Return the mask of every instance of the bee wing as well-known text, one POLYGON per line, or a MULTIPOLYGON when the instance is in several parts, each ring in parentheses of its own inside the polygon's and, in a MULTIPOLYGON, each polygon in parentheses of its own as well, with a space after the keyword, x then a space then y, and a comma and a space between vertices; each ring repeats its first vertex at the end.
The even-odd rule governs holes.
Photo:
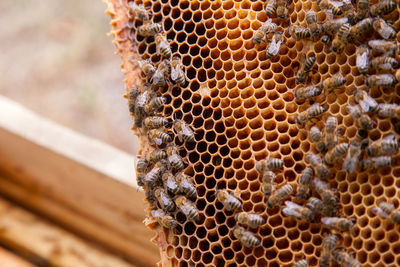
POLYGON ((179 64, 178 64, 172 68, 171 71, 171 79, 174 81, 178 78, 180 70, 179 68, 179 64))
POLYGON ((383 140, 387 141, 391 141, 395 139, 395 137, 392 133, 391 135, 389 135, 383 138, 383 140))
POLYGON ((321 223, 325 224, 327 225, 332 223, 332 219, 336 219, 332 217, 322 217, 321 219, 321 223))
POLYGON ((281 43, 283 42, 281 41, 277 41, 275 40, 277 39, 273 38, 268 48, 268 52, 273 55, 275 55, 279 52, 281 43))
POLYGON ((378 207, 374 207, 373 209, 372 207, 372 212, 376 215, 381 216, 381 217, 386 219, 387 218, 390 216, 382 210, 382 209, 378 207))
POLYGON ((177 186, 177 182, 176 184, 175 178, 169 177, 171 178, 167 179, 167 183, 166 184, 168 188, 176 188, 177 186))
POLYGON ((294 217, 301 217, 301 214, 298 209, 297 209, 293 207, 286 207, 281 211, 285 214, 283 215, 294 217))

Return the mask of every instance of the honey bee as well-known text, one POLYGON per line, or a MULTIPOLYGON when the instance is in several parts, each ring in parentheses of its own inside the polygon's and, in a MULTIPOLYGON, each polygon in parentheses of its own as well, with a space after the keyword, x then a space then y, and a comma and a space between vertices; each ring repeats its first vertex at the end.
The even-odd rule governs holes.
POLYGON ((390 155, 395 154, 399 146, 399 144, 397 140, 395 140, 394 135, 390 135, 378 141, 376 141, 369 145, 366 149, 367 155, 371 157, 383 155, 390 155))
POLYGON ((289 27, 289 32, 292 37, 298 40, 303 39, 310 38, 311 36, 311 35, 310 31, 306 28, 299 25, 293 24, 289 27))
MULTIPOLYGON (((312 68, 315 63, 316 59, 315 57, 308 57, 304 62, 304 63, 300 69, 299 69, 296 80, 297 80, 298 83, 305 83, 308 77, 308 75, 312 68)), ((305 87, 307 88, 313 89, 315 90, 312 92, 321 92, 321 90, 317 88, 318 89, 314 89, 317 87, 311 88, 314 86, 308 86, 310 87, 305 87), (317 90, 319 91, 316 91, 317 90)))
POLYGON ((321 25, 321 32, 322 32, 329 35, 334 35, 340 29, 342 25, 348 22, 348 18, 347 17, 343 17, 335 19, 333 17, 331 13, 326 13, 327 17, 326 21, 321 25))
POLYGON ((368 61, 369 50, 365 45, 361 45, 357 47, 356 58, 356 65, 358 69, 361 74, 366 74, 368 70, 369 66, 369 59, 368 61))
POLYGON ((261 190, 264 194, 267 198, 268 197, 271 195, 275 185, 274 180, 276 176, 275 173, 269 170, 264 170, 262 180, 263 182, 261 186, 261 190))
POLYGON ((376 122, 371 119, 367 114, 363 113, 362 114, 361 108, 357 105, 349 105, 345 107, 349 113, 356 121, 359 127, 364 130, 369 130, 373 129, 376 125, 376 122))
POLYGON ((187 218, 187 219, 195 221, 198 221, 199 219, 199 214, 194 204, 184 196, 179 196, 175 199, 175 203, 176 205, 187 218))
POLYGON ((316 104, 311 105, 308 109, 298 114, 296 119, 296 123, 300 125, 300 126, 304 126, 308 121, 320 115, 326 111, 327 110, 318 103, 314 103, 316 104))
POLYGON ((135 114, 137 117, 141 117, 141 118, 146 115, 145 108, 146 104, 150 101, 151 95, 151 93, 147 90, 145 90, 145 91, 138 95, 138 96, 135 103, 135 114))
POLYGON ((371 88, 384 87, 392 87, 396 84, 396 80, 394 76, 390 74, 375 74, 377 75, 372 75, 366 78, 366 85, 371 88))
POLYGON ((366 91, 359 89, 357 89, 354 93, 354 98, 361 108, 363 112, 369 112, 378 113, 379 109, 379 105, 378 104, 366 91))
POLYGON ((383 38, 386 39, 392 39, 396 37, 396 31, 391 27, 381 18, 378 18, 374 20, 373 25, 374 30, 383 38))
POLYGON ((366 33, 370 30, 372 26, 373 20, 372 18, 365 18, 354 25, 350 27, 349 38, 354 41, 355 40, 360 40, 364 35, 366 33))
POLYGON ((321 38, 321 42, 327 45, 331 40, 331 37, 328 35, 323 35, 321 38))
POLYGON ((149 163, 147 159, 145 158, 147 157, 141 157, 138 161, 137 163, 136 170, 139 173, 145 173, 148 167, 149 167, 149 163))
POLYGON ((167 100, 165 97, 155 97, 150 100, 148 104, 146 104, 144 110, 147 115, 151 115, 153 114, 165 104, 167 100))
POLYGON ((159 33, 157 34, 156 34, 154 38, 156 46, 156 51, 157 55, 162 55, 167 58, 170 58, 172 53, 171 48, 164 34, 159 33))
POLYGON ((326 121, 326 124, 324 134, 324 140, 325 148, 328 150, 335 146, 338 143, 337 132, 338 121, 336 117, 334 116, 329 116, 326 121))
POLYGON ((293 267, 308 267, 308 260, 306 259, 302 260, 301 260, 293 264, 293 267))
POLYGON ((317 178, 316 177, 313 181, 313 185, 315 190, 321 197, 324 206, 335 207, 336 205, 336 198, 334 193, 329 187, 328 183, 325 182, 317 178))
POLYGON ((157 69, 154 74, 151 78, 150 81, 154 84, 158 86, 163 87, 167 82, 166 74, 167 75, 170 71, 170 67, 169 62, 168 60, 164 60, 158 65, 157 69))
POLYGON ((154 116, 150 116, 152 117, 146 117, 143 123, 145 127, 149 129, 153 129, 167 126, 169 124, 167 119, 162 117, 154 116))
POLYGON ((195 141, 195 137, 194 132, 192 129, 185 121, 176 119, 174 122, 174 128, 181 143, 182 142, 184 141, 189 142, 193 142, 195 141))
POLYGON ((217 190, 216 192, 216 196, 217 200, 221 202, 228 211, 235 210, 239 210, 242 208, 242 204, 241 201, 234 196, 233 193, 230 193, 226 190, 217 190))
POLYGON ((317 16, 315 11, 309 10, 307 11, 306 12, 305 19, 308 27, 311 33, 312 37, 315 37, 319 35, 320 33, 320 28, 318 24, 317 23, 317 16))
POLYGON ((167 158, 167 153, 163 150, 156 149, 151 152, 146 154, 145 159, 150 163, 155 163, 159 161, 167 158))
POLYGON ((283 166, 284 162, 283 160, 276 158, 267 158, 265 159, 260 161, 256 163, 256 170, 261 173, 263 173, 266 171, 270 170, 272 171, 280 168, 283 166))
POLYGON ((348 41, 348 39, 350 32, 350 24, 348 23, 344 23, 339 29, 333 41, 332 40, 332 45, 331 49, 335 52, 337 53, 341 53, 346 45, 348 41))
POLYGON ((346 155, 347 151, 348 151, 349 145, 348 143, 342 143, 335 145, 332 149, 325 154, 324 160, 326 164, 332 166, 336 163, 342 158, 346 155))
POLYGON ((136 112, 135 111, 135 104, 137 97, 140 93, 140 91, 138 87, 136 86, 132 86, 129 90, 128 97, 128 101, 129 111, 132 113, 136 112))
MULTIPOLYGON (((331 10, 333 15, 338 16, 342 15, 342 10, 341 10, 339 5, 333 3, 329 0, 317 0, 317 5, 321 8, 319 9, 326 10, 331 10)), ((342 2, 341 4, 343 4, 342 2)))
POLYGON ((378 115, 382 117, 396 118, 399 119, 400 117, 400 105, 395 104, 391 104, 381 103, 383 104, 379 104, 379 108, 378 115))
POLYGON ((148 172, 146 174, 143 179, 143 182, 146 187, 147 188, 151 188, 158 182, 160 177, 166 170, 162 163, 159 163, 162 161, 160 161, 148 172))
POLYGON ((302 87, 298 89, 294 92, 294 97, 295 95, 296 100, 306 100, 306 99, 315 97, 321 94, 322 90, 318 88, 318 87, 314 85, 309 85, 311 86, 303 87, 302 87))
POLYGON ((272 14, 275 14, 276 10, 276 0, 269 0, 266 5, 265 9, 266 15, 270 17, 274 15, 272 14))
POLYGON ((142 5, 137 5, 137 4, 133 2, 130 2, 128 3, 129 7, 129 13, 132 18, 133 19, 138 18, 138 19, 143 21, 147 21, 150 19, 149 15, 149 11, 142 5))
POLYGON ((371 6, 369 10, 371 16, 374 17, 375 17, 391 13, 396 7, 397 6, 396 1, 392 0, 382 0, 384 1, 380 1, 376 4, 371 6))
POLYGON ((361 152, 361 145, 359 142, 355 141, 353 141, 350 146, 349 150, 345 159, 344 160, 342 167, 342 171, 343 170, 350 174, 353 173, 356 168, 361 152))
POLYGON ((313 221, 314 217, 314 215, 312 211, 306 207, 303 207, 293 202, 289 201, 285 201, 285 203, 286 207, 282 210, 283 214, 289 217, 290 217, 302 220, 313 221))
POLYGON ((343 266, 348 267, 361 267, 361 264, 354 259, 354 258, 344 251, 343 250, 339 250, 339 248, 337 248, 332 251, 332 253, 331 251, 332 257, 335 261, 343 266))
POLYGON ((322 137, 323 137, 322 133, 317 126, 312 126, 310 130, 310 137, 311 141, 315 144, 317 152, 324 153, 328 150, 327 149, 324 142, 322 137))
POLYGON ((174 145, 169 145, 167 148, 168 161, 169 165, 173 170, 178 171, 184 169, 186 161, 179 155, 179 152, 178 148, 174 145))
POLYGON ((244 229, 243 227, 239 226, 235 226, 233 229, 233 233, 234 237, 238 239, 245 247, 249 248, 257 246, 261 245, 259 240, 255 235, 255 234, 251 232, 244 229))
POLYGON ((356 19, 361 20, 368 16, 369 10, 369 0, 358 0, 357 3, 357 10, 356 19))
POLYGON ((162 31, 162 25, 158 23, 149 23, 142 25, 137 28, 137 33, 140 35, 145 37, 154 36, 162 31))
POLYGON ((395 209, 395 206, 391 203, 386 202, 383 202, 379 203, 378 207, 373 208, 373 213, 380 216, 385 219, 390 218, 390 219, 393 223, 400 224, 400 211, 395 209))
POLYGON ((195 198, 197 197, 197 193, 196 188, 192 181, 191 181, 189 176, 182 172, 180 172, 175 176, 180 188, 180 192, 181 191, 191 198, 195 198))
POLYGON ((322 267, 328 267, 330 266, 331 256, 332 251, 335 249, 338 243, 339 239, 339 235, 337 234, 328 234, 330 235, 325 235, 323 241, 322 245, 322 249, 319 266, 322 267))
POLYGON ((248 226, 252 228, 256 228, 261 225, 265 223, 265 219, 261 216, 257 214, 248 212, 240 212, 235 215, 235 220, 239 223, 248 226))
POLYGON ((349 219, 345 218, 333 217, 322 217, 321 219, 321 223, 325 225, 324 226, 330 229, 332 229, 344 232, 347 231, 351 230, 353 228, 355 220, 355 218, 351 218, 349 219))
POLYGON ((326 79, 321 82, 321 89, 325 90, 326 91, 330 91, 339 88, 345 84, 347 80, 346 79, 346 78, 341 75, 343 74, 337 73, 331 77, 326 79))
POLYGON ((376 57, 371 60, 371 67, 379 71, 380 70, 388 70, 399 67, 398 66, 398 61, 394 58, 386 56, 382 56, 380 57, 376 57))
POLYGON ((166 143, 170 143, 172 140, 172 138, 166 133, 158 129, 152 129, 148 131, 148 136, 151 141, 151 143, 156 143, 154 144, 161 145, 166 143))
POLYGON ((311 210, 314 214, 317 213, 321 213, 323 210, 324 206, 323 201, 315 197, 310 197, 307 201, 305 205, 305 207, 306 207, 311 210))
POLYGON ((311 152, 310 152, 306 155, 305 160, 306 162, 311 165, 314 170, 316 176, 324 179, 328 177, 329 173, 329 171, 327 167, 323 162, 320 156, 317 155, 311 152))
POLYGON ((372 40, 368 41, 368 45, 375 51, 379 53, 384 53, 384 55, 391 56, 393 56, 396 51, 398 50, 397 46, 395 42, 378 39, 379 40, 372 40))
POLYGON ((180 191, 179 185, 174 175, 170 172, 165 172, 162 176, 162 180, 166 190, 172 194, 175 195, 177 195, 180 191))
POLYGON ((277 17, 281 19, 285 19, 287 17, 288 13, 287 4, 288 4, 288 0, 275 0, 276 2, 276 11, 277 17))
POLYGON ((279 206, 281 201, 289 197, 290 193, 291 195, 293 191, 293 186, 289 184, 286 184, 280 188, 272 192, 272 193, 267 202, 267 207, 269 208, 273 208, 279 206))
POLYGON ((150 78, 153 76, 156 71, 156 69, 152 63, 148 60, 139 60, 138 63, 139 67, 141 70, 145 75, 146 76, 150 78))
POLYGON ((177 83, 178 84, 182 86, 184 85, 187 79, 187 78, 183 70, 183 66, 181 61, 179 57, 175 56, 171 59, 170 66, 171 64, 171 79, 177 83))
POLYGON ((306 199, 310 193, 310 185, 312 181, 313 177, 313 171, 311 168, 307 167, 308 168, 305 168, 299 178, 297 189, 297 195, 295 195, 299 198, 306 199))
POLYGON ((270 58, 277 55, 279 53, 281 45, 283 41, 283 35, 280 33, 275 33, 270 43, 267 48, 267 58, 270 58))
POLYGON ((159 187, 154 190, 154 194, 158 201, 162 209, 168 211, 168 212, 172 212, 175 208, 175 204, 173 200, 169 197, 167 193, 164 189, 159 187))
POLYGON ((271 18, 270 18, 266 21, 265 21, 263 25, 255 32, 252 40, 255 44, 259 44, 265 39, 267 34, 272 32, 276 29, 277 25, 274 23, 273 23, 271 18))
POLYGON ((178 225, 177 221, 171 216, 166 214, 162 209, 158 209, 156 210, 152 210, 151 213, 152 217, 156 219, 159 224, 163 227, 170 229, 176 228, 178 225))

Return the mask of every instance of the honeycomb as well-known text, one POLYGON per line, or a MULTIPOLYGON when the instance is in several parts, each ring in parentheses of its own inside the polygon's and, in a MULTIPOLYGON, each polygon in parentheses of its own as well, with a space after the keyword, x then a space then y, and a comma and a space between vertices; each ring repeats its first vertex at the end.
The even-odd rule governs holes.
MULTIPOLYGON (((158 89, 157 93, 168 99, 160 114, 170 121, 181 118, 195 130, 195 142, 182 142, 170 131, 174 144, 181 148, 180 155, 189 162, 184 172, 190 176, 196 187, 197 197, 194 202, 200 216, 199 222, 188 221, 180 212, 173 214, 180 226, 170 231, 153 223, 147 223, 156 233, 155 241, 160 248, 162 266, 288 266, 307 258, 309 266, 318 266, 324 234, 331 232, 318 219, 312 222, 286 217, 280 207, 266 208, 267 199, 261 191, 262 176, 255 169, 256 162, 271 157, 282 159, 285 165, 275 174, 276 189, 288 184, 296 186, 299 176, 306 167, 305 156, 311 152, 319 154, 309 136, 310 127, 316 125, 322 130, 329 115, 337 117, 343 140, 349 143, 357 138, 358 126, 345 107, 353 101, 353 92, 357 89, 366 89, 365 82, 356 65, 357 43, 348 43, 342 53, 334 53, 329 46, 319 40, 291 38, 289 25, 296 24, 306 27, 305 15, 307 10, 315 10, 319 24, 330 19, 313 0, 294 0, 288 2, 288 18, 282 20, 272 15, 272 21, 277 24, 285 39, 277 56, 267 57, 267 41, 256 46, 252 41, 255 32, 267 19, 264 1, 233 1, 144 0, 135 2, 144 5, 151 13, 151 22, 162 24, 173 55, 181 58, 188 81, 182 87, 173 83, 158 89), (215 197, 216 189, 225 189, 237 193, 242 202, 242 211, 257 213, 267 221, 256 229, 245 228, 255 234, 261 242, 260 246, 248 248, 233 236, 232 229, 237 225, 235 218, 236 211, 228 211, 215 197), (340 72, 346 79, 345 86, 307 101, 295 101, 294 91, 302 86, 319 83, 340 72), (296 115, 309 107, 313 103, 320 103, 327 111, 303 127, 296 124, 296 115), (296 84, 296 75, 302 63, 302 55, 317 58, 305 85, 296 84)), ((339 243, 349 253, 354 252, 354 258, 363 266, 400 266, 400 252, 399 227, 375 214, 372 209, 382 201, 390 201, 399 209, 400 169, 400 157, 398 153, 393 158, 393 165, 372 171, 362 171, 359 165, 353 174, 342 171, 341 163, 330 169, 329 184, 337 196, 340 216, 356 218, 353 231, 342 233, 339 243)), ((123 60, 122 69, 126 76, 126 85, 128 89, 138 81, 135 62, 138 58, 147 59, 157 65, 162 59, 156 52, 155 38, 138 36, 135 30, 143 21, 130 19, 127 0, 117 1, 108 0, 108 11, 112 18, 112 31, 117 49, 123 60)), ((393 133, 398 140, 396 129, 397 120, 371 115, 377 126, 368 132, 368 141, 375 141, 393 133)), ((379 103, 400 103, 400 85, 390 87, 369 89, 370 95, 379 103)), ((142 156, 152 149, 144 130, 137 128, 133 130, 140 136, 142 156)), ((398 31, 400 24, 398 6, 392 13, 383 16, 398 31)), ((292 195, 287 199, 300 204, 305 204, 292 195)), ((372 34, 368 38, 378 38, 378 34, 372 34)), ((371 0, 371 5, 379 1, 371 0)), ((370 69, 368 74, 376 73, 370 69)), ((318 197, 313 189, 313 196, 318 197)))

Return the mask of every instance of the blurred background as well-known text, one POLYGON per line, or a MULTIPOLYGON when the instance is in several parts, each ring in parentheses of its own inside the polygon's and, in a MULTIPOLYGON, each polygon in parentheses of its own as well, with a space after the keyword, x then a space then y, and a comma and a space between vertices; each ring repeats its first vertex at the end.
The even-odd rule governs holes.
POLYGON ((113 53, 117 50, 112 43, 112 37, 107 35, 110 30, 110 18, 104 12, 106 5, 100 0, 73 1, 67 0, 56 1, 52 0, 15 0, 13 1, 0 1, 0 86, 0 94, 20 103, 29 109, 55 122, 89 136, 99 139, 131 154, 136 154, 138 149, 136 145, 137 141, 136 137, 130 129, 132 121, 128 111, 127 102, 123 97, 124 91, 123 76, 120 70, 121 58, 113 53))

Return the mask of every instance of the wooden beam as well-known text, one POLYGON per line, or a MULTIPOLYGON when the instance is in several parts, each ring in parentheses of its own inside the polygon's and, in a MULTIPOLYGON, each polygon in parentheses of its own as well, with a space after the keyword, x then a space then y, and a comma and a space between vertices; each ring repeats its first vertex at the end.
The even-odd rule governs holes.
POLYGON ((1 247, 0 248, 0 267, 35 267, 31 263, 21 258, 7 250, 1 247))
POLYGON ((0 170, 3 174, 2 178, 9 186, 1 186, 1 192, 22 204, 36 209, 43 214, 86 237, 101 243, 117 252, 122 254, 134 263, 146 266, 154 265, 159 259, 159 254, 156 247, 150 241, 152 234, 142 223, 145 217, 143 206, 143 193, 138 190, 136 186, 134 170, 134 157, 109 146, 76 133, 40 117, 19 105, 0 96, 0 114, 7 114, 0 117, 0 170))

